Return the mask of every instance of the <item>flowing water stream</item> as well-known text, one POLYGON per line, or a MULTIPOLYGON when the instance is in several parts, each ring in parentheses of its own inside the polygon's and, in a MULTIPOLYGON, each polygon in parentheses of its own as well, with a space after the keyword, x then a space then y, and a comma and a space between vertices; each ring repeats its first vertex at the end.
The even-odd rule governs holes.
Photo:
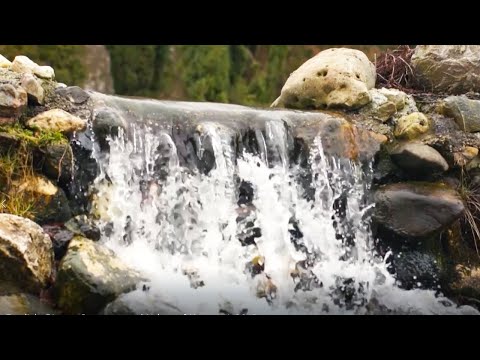
POLYGON ((169 303, 187 314, 462 314, 476 314, 471 307, 458 307, 432 290, 403 290, 396 286, 394 276, 387 271, 386 257, 380 257, 376 252, 370 226, 371 203, 372 159, 360 162, 330 155, 324 138, 310 124, 326 120, 317 113, 247 109, 241 106, 198 103, 183 103, 125 99, 95 94, 95 113, 106 111, 124 126, 102 140, 96 130, 93 156, 99 165, 100 171, 92 186, 96 197, 92 209, 102 230, 102 242, 116 252, 126 263, 142 272, 148 281, 135 291, 123 297, 137 313, 161 313, 162 304, 169 303), (311 132, 300 152, 297 137, 306 130, 311 132))

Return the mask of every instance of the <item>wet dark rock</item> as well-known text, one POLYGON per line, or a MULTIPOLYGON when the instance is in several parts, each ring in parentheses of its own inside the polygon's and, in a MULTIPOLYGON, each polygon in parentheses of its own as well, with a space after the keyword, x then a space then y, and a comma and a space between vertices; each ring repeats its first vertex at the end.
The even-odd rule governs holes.
POLYGON ((37 205, 37 209, 43 209, 43 211, 35 213, 35 219, 39 224, 43 224, 51 222, 61 222, 65 221, 71 217, 71 211, 69 206, 68 201, 63 190, 58 187, 58 190, 52 197, 48 198, 48 196, 42 197, 39 200, 39 204, 37 205))
POLYGON ((64 97, 74 104, 82 104, 86 102, 90 97, 90 95, 84 90, 77 86, 70 86, 68 87, 62 87, 55 89, 55 93, 63 97, 64 97))
POLYGON ((118 112, 113 109, 107 108, 102 108, 95 111, 95 115, 92 123, 92 127, 96 137, 99 142, 102 149, 108 149, 108 144, 106 138, 109 136, 118 136, 119 130, 120 129, 126 130, 128 125, 125 119, 118 112))
POLYGON ((443 172, 448 170, 448 165, 446 161, 437 150, 427 145, 420 143, 409 142, 399 144, 390 150, 390 155, 395 164, 404 170, 414 175, 431 175, 443 172))
POLYGON ((396 233, 403 236, 418 237, 428 236, 444 228, 449 225, 463 214, 464 208, 464 204, 458 193, 448 186, 441 183, 430 183, 414 182, 412 183, 402 183, 392 184, 380 187, 376 192, 374 196, 375 200, 375 209, 374 218, 377 222, 396 233))
POLYGON ((89 131, 78 133, 75 139, 71 141, 71 146, 74 156, 74 169, 73 180, 68 182, 66 192, 73 215, 83 214, 89 212, 90 201, 89 186, 98 175, 99 173, 99 167, 96 161, 92 156, 92 153, 95 145, 92 139, 94 135, 89 131))
POLYGON ((72 149, 68 143, 62 144, 50 144, 39 149, 43 156, 43 165, 42 170, 45 175, 52 180, 65 184, 71 180, 74 166, 72 149))
POLYGON ((246 264, 246 271, 250 273, 252 276, 252 278, 261 273, 264 271, 265 261, 265 259, 261 256, 257 256, 246 264))
POLYGON ((376 184, 385 184, 391 182, 397 182, 398 180, 403 178, 404 172, 393 162, 391 157, 386 149, 382 149, 379 153, 374 164, 374 168, 373 179, 376 184))
POLYGON ((68 200, 63 190, 54 185, 51 181, 44 177, 36 175, 24 177, 21 181, 14 183, 9 192, 11 196, 17 196, 21 193, 25 201, 32 203, 34 221, 40 224, 44 224, 54 222, 63 222, 71 218, 71 211, 68 204, 68 200))
POLYGON ((239 206, 243 204, 247 205, 252 203, 254 194, 254 190, 252 184, 249 182, 242 180, 239 187, 239 199, 237 203, 239 206))
POLYGON ((131 295, 128 293, 120 296, 112 302, 107 305, 101 313, 103 315, 185 315, 180 309, 164 300, 156 298, 153 303, 149 301, 147 305, 138 302, 134 303, 129 299, 131 295))
POLYGON ((43 230, 49 235, 52 242, 54 252, 55 256, 55 260, 61 260, 65 254, 67 250, 69 242, 71 241, 75 234, 66 229, 61 225, 52 225, 50 224, 42 226, 43 230))
POLYGON ((93 221, 85 215, 78 215, 65 223, 65 227, 71 232, 76 235, 80 235, 92 240, 96 241, 100 240, 101 235, 100 231, 93 221))
POLYGON ((361 307, 367 302, 365 284, 363 283, 356 283, 355 279, 351 278, 341 279, 343 278, 337 278, 336 283, 336 287, 333 293, 333 301, 337 306, 351 310, 357 307, 361 307))
POLYGON ((395 254, 392 259, 392 265, 395 272, 396 279, 400 287, 409 290, 417 288, 424 289, 433 289, 438 290, 440 271, 435 258, 433 255, 427 253, 416 251, 408 251, 395 254))
POLYGON ((17 149, 21 142, 19 138, 14 135, 6 133, 0 133, 0 155, 4 155, 8 153, 17 149))
POLYGON ((255 244, 255 240, 256 238, 260 238, 262 236, 262 232, 260 228, 259 227, 255 227, 255 223, 253 221, 249 221, 245 224, 244 228, 238 236, 238 238, 244 247, 245 246, 251 245, 255 244))

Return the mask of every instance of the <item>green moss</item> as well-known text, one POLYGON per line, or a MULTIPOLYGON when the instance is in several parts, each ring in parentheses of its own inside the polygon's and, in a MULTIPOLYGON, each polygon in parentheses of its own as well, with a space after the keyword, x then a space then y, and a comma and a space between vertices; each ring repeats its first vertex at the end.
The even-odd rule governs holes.
POLYGON ((23 128, 18 123, 14 126, 4 127, 0 127, 0 133, 8 134, 13 139, 9 147, 0 149, 0 213, 9 213, 33 219, 41 212, 45 210, 45 207, 38 204, 36 199, 28 192, 17 192, 15 189, 16 183, 22 184, 28 179, 34 176, 38 161, 33 160, 38 149, 51 144, 65 144, 69 141, 59 132, 46 131, 38 132, 23 128))
POLYGON ((48 145, 51 144, 63 144, 68 143, 68 139, 60 132, 56 131, 33 131, 29 129, 23 128, 21 125, 17 124, 13 126, 3 127, 0 126, 0 132, 5 133, 12 135, 19 140, 27 145, 35 147, 48 145))

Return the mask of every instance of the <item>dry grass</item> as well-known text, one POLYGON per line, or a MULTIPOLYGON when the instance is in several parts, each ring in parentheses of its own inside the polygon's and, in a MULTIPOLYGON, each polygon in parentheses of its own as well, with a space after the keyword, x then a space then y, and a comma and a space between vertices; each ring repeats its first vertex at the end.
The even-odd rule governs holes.
POLYGON ((461 180, 459 188, 459 192, 466 204, 463 222, 467 226, 470 232, 477 255, 480 257, 479 244, 480 246, 480 229, 478 224, 480 223, 480 185, 471 185, 468 180, 463 169, 462 168, 461 176, 461 180))
POLYGON ((18 191, 16 184, 20 184, 34 175, 32 152, 28 145, 22 143, 19 148, 10 150, 4 155, 0 157, 0 213, 7 213, 29 218, 33 219, 35 215, 35 200, 27 193, 18 191))
POLYGON ((388 50, 375 59, 375 63, 377 72, 377 87, 395 88, 407 92, 417 92, 416 88, 417 83, 413 69, 411 65, 411 59, 414 52, 414 48, 411 48, 407 45, 402 45, 393 50, 388 50))

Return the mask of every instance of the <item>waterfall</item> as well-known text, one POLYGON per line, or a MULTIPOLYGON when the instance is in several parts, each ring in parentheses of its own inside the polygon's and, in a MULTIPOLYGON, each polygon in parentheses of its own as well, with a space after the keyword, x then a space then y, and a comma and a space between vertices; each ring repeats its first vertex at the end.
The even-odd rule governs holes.
POLYGON ((92 186, 93 200, 91 211, 102 231, 101 241, 132 267, 142 272, 149 281, 124 297, 137 312, 156 313, 158 303, 168 302, 188 314, 371 314, 375 313, 436 314, 477 313, 472 308, 457 306, 432 290, 403 290, 396 286, 394 276, 387 271, 387 256, 382 257, 376 252, 370 227, 372 160, 364 162, 332 155, 320 131, 316 133, 310 123, 327 123, 326 115, 288 111, 255 110, 233 105, 182 103, 123 99, 96 94, 97 107, 114 110, 127 125, 105 138, 107 145, 93 153, 101 169, 92 186), (314 133, 304 138, 308 146, 302 149, 305 161, 298 160, 296 138, 301 129, 314 133))

